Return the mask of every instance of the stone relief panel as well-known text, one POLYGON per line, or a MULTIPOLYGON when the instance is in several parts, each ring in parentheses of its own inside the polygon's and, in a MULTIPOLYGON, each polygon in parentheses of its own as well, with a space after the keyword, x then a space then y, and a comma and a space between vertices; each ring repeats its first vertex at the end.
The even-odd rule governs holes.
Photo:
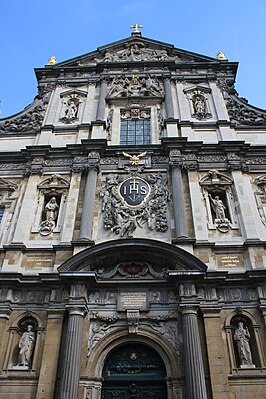
POLYGON ((157 333, 178 353, 179 353, 179 349, 178 328, 178 324, 176 320, 166 319, 171 316, 169 315, 168 315, 165 320, 160 320, 160 317, 157 321, 155 317, 153 320, 143 322, 143 323, 148 328, 157 333))
POLYGON ((206 205, 208 221, 208 229, 216 229, 222 233, 227 233, 230 229, 234 229, 238 228, 235 209, 234 204, 232 190, 232 179, 225 175, 215 170, 211 170, 200 180, 200 184, 202 187, 204 200, 206 205))
POLYGON ((71 90, 60 94, 61 100, 61 102, 60 121, 66 124, 70 124, 75 122, 79 120, 81 113, 81 106, 85 100, 87 96, 87 93, 83 91, 79 90, 71 90))
POLYGON ((212 116, 210 109, 209 101, 211 90, 205 87, 197 86, 198 87, 187 88, 189 89, 184 89, 184 92, 186 96, 189 101, 190 106, 191 116, 199 120, 203 120, 211 118, 212 116))
POLYGON ((157 76, 153 75, 147 75, 142 77, 138 75, 133 75, 130 77, 120 75, 114 78, 109 86, 109 89, 107 97, 109 98, 124 97, 163 97, 163 88, 162 83, 157 76))
POLYGON ((120 321, 124 315, 113 314, 113 312, 111 316, 105 316, 101 314, 97 311, 91 312, 90 323, 89 333, 88 346, 88 356, 90 355, 95 347, 105 336, 121 326, 126 327, 126 321, 120 321))
POLYGON ((103 178, 100 194, 101 198, 101 209, 104 229, 109 230, 114 234, 124 237, 133 237, 137 231, 149 231, 166 232, 169 227, 168 223, 167 214, 168 203, 170 198, 167 186, 167 176, 159 172, 147 174, 131 173, 127 176, 123 176, 116 174, 109 174, 103 178))
MULTIPOLYGON (((175 59, 168 55, 167 49, 152 49, 146 47, 145 43, 138 41, 134 41, 125 45, 124 49, 116 51, 107 50, 103 56, 99 58, 96 58, 97 62, 113 62, 134 61, 161 61, 175 59)), ((175 58, 178 59, 177 55, 175 58)))

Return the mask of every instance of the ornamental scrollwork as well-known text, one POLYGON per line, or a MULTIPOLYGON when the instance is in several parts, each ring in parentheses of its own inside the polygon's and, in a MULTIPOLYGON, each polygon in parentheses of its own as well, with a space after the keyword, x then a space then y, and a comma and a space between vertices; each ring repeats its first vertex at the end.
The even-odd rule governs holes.
POLYGON ((36 106, 35 108, 20 116, 6 121, 2 125, 0 122, 0 133, 24 132, 29 131, 35 131, 39 130, 42 124, 44 116, 45 111, 45 107, 41 104, 36 106))
POLYGON ((103 222, 104 228, 110 230, 121 237, 132 237, 136 231, 145 228, 152 231, 164 232, 168 229, 167 210, 167 206, 169 199, 169 193, 167 187, 167 177, 159 172, 149 174, 129 176, 127 178, 113 174, 109 174, 103 179, 100 194, 102 200, 101 205, 101 209, 103 216, 103 222))
POLYGON ((237 99, 232 97, 230 97, 226 102, 228 113, 231 121, 237 125, 245 125, 262 126, 266 126, 266 111, 262 111, 256 110, 249 106, 247 104, 244 100, 237 99))

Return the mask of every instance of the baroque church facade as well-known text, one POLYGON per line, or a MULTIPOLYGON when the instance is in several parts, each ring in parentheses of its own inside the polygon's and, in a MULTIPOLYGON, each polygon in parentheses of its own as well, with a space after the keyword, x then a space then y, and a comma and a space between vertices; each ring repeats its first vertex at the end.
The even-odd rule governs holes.
POLYGON ((266 255, 266 112, 248 104, 247 100, 239 97, 234 87, 238 64, 227 60, 222 53, 213 58, 178 49, 170 44, 143 37, 135 25, 135 31, 128 38, 100 47, 95 51, 58 64, 53 57, 46 66, 35 70, 38 83, 38 94, 32 104, 19 113, 0 122, 0 399, 266 399, 266 255))

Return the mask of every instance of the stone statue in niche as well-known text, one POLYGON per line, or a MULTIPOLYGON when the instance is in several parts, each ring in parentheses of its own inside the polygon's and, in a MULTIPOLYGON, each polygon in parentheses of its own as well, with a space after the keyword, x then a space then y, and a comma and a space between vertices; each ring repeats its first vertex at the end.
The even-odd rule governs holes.
POLYGON ((69 119, 73 119, 76 118, 77 114, 78 107, 77 106, 73 100, 70 100, 67 105, 65 111, 65 117, 69 119))
POLYGON ((243 322, 239 322, 236 330, 234 336, 234 340, 236 341, 240 362, 240 368, 254 368, 255 366, 252 361, 252 357, 250 347, 249 341, 250 339, 250 334, 248 330, 248 328, 244 328, 244 326, 243 322))
POLYGON ((209 107, 208 99, 209 99, 211 92, 211 91, 208 87, 202 86, 195 86, 191 88, 184 89, 184 92, 189 101, 191 110, 192 117, 201 120, 207 119, 212 117, 209 107))
POLYGON ((230 222, 228 218, 226 216, 226 207, 224 203, 217 194, 216 196, 215 194, 214 198, 209 194, 210 203, 215 215, 214 222, 218 230, 223 233, 227 233, 229 231, 230 227, 230 222))
POLYGON ((52 197, 45 206, 45 220, 41 222, 40 229, 40 234, 45 235, 49 235, 54 229, 56 225, 56 220, 57 220, 59 205, 58 207, 57 201, 55 197, 52 197))
POLYGON ((225 214, 225 210, 226 208, 223 202, 219 197, 217 194, 213 199, 210 193, 209 195, 212 207, 215 213, 215 218, 218 219, 224 219, 226 218, 225 214))
POLYGON ((193 102, 195 114, 199 114, 198 115, 202 114, 206 114, 206 102, 204 97, 199 95, 197 95, 193 98, 193 102))
POLYGON ((64 106, 63 117, 61 118, 60 119, 61 122, 68 123, 66 124, 72 123, 77 120, 78 112, 79 105, 80 101, 77 97, 73 97, 63 102, 64 106))
POLYGON ((26 331, 25 331, 20 339, 18 347, 19 347, 19 351, 18 364, 16 365, 20 366, 25 367, 29 369, 31 366, 31 361, 34 347, 35 343, 35 334, 33 331, 33 326, 29 324, 26 331))

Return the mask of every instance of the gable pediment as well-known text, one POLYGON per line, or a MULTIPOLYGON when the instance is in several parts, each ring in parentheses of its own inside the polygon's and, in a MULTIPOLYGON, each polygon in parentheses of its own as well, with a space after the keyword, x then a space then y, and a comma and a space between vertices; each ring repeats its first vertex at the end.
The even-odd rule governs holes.
POLYGON ((186 62, 219 62, 217 59, 190 52, 175 48, 173 45, 153 40, 139 36, 138 38, 133 36, 128 38, 100 47, 95 51, 83 55, 57 64, 53 68, 62 67, 68 67, 94 65, 100 63, 110 63, 133 62, 147 62, 170 61, 179 63, 186 62))

